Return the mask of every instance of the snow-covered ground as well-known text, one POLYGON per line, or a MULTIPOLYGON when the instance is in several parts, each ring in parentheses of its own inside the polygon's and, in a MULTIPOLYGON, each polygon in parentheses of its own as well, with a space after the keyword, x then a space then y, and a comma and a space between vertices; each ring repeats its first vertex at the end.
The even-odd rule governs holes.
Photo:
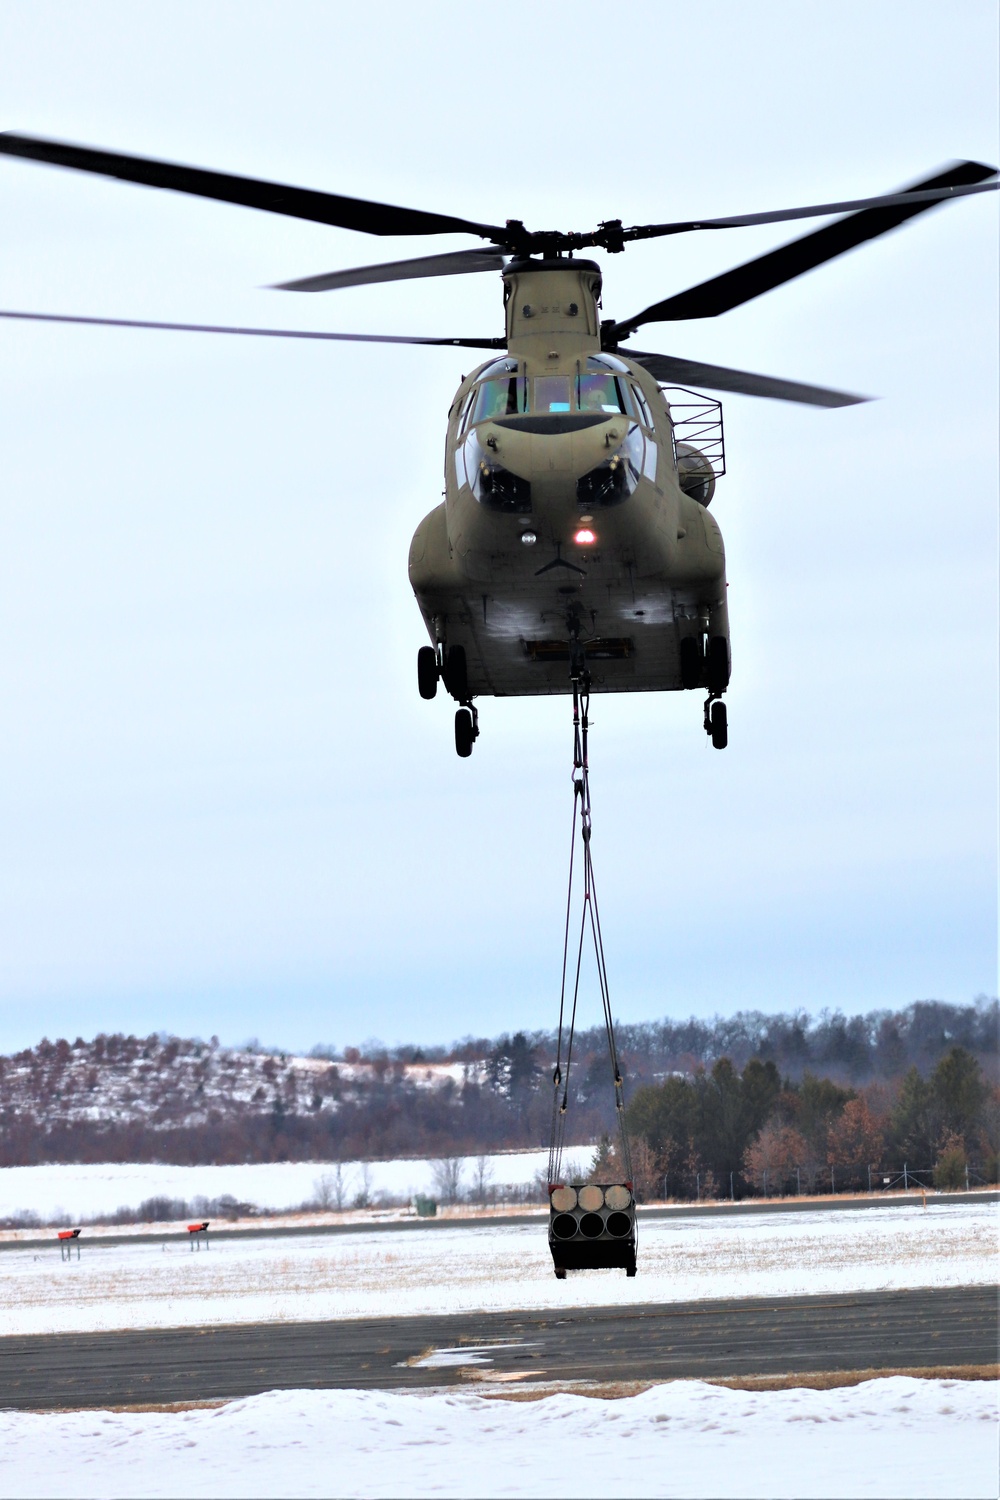
POLYGON ((216 1239, 208 1253, 192 1253, 187 1243, 104 1245, 82 1243, 81 1260, 62 1263, 57 1250, 8 1249, 0 1253, 0 1327, 12 1334, 280 1320, 302 1320, 660 1302, 739 1296, 786 1296, 939 1285, 988 1284, 997 1280, 1000 1204, 929 1202, 927 1207, 891 1206, 871 1209, 648 1220, 640 1226, 639 1275, 631 1281, 620 1272, 583 1272, 555 1281, 543 1225, 492 1222, 327 1236, 216 1239))
MULTIPOLYGON (((290 1162, 280 1163, 191 1166, 143 1164, 50 1165, 0 1168, 0 1220, 25 1212, 37 1214, 42 1222, 72 1221, 113 1212, 123 1206, 134 1208, 153 1196, 216 1199, 225 1195, 261 1209, 287 1210, 316 1199, 320 1182, 326 1177, 331 1188, 336 1164, 328 1162, 290 1162)), ((352 1162, 342 1164, 344 1202, 350 1203, 363 1188, 373 1200, 381 1194, 404 1198, 438 1192, 434 1161, 402 1159, 369 1163, 352 1162)), ((500 1154, 486 1158, 486 1186, 528 1186, 547 1168, 548 1152, 538 1150, 500 1154)), ((461 1158, 460 1186, 465 1192, 472 1188, 478 1172, 478 1158, 461 1158)), ((573 1163, 589 1163, 594 1148, 581 1147, 568 1151, 573 1163)))
POLYGON ((419 1496, 686 1497, 877 1497, 881 1500, 997 1496, 997 1384, 893 1377, 827 1391, 739 1392, 694 1381, 663 1384, 641 1394, 608 1400, 565 1393, 517 1403, 460 1390, 428 1393, 329 1391, 275 1391, 214 1409, 167 1413, 0 1414, 0 1496, 149 1497, 419 1496))

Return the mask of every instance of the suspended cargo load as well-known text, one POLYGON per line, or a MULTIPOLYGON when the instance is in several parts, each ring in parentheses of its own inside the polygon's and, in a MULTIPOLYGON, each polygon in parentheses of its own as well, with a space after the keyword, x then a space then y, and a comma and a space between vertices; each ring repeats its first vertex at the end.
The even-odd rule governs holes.
POLYGON ((564 1279, 567 1270, 624 1268, 628 1277, 635 1277, 637 1248, 635 1206, 631 1184, 591 1184, 578 1187, 558 1183, 550 1186, 549 1245, 557 1278, 564 1279))

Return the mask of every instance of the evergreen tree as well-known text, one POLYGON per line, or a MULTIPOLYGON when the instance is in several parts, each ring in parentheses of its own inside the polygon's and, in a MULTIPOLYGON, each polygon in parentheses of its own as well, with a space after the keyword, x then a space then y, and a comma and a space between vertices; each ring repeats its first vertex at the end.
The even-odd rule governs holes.
POLYGON ((918 1168, 928 1167, 933 1161, 939 1130, 932 1085, 922 1078, 914 1065, 905 1075, 891 1119, 892 1139, 898 1153, 904 1161, 918 1168))
POLYGON ((819 1161, 825 1158, 827 1137, 830 1126, 839 1115, 848 1101, 854 1097, 853 1090, 842 1088, 827 1078, 819 1078, 807 1071, 797 1091, 798 1103, 795 1124, 819 1161))
POLYGON ((982 1079, 980 1065, 963 1047, 953 1047, 938 1064, 931 1077, 931 1085, 940 1131, 969 1141, 981 1127, 983 1107, 986 1101, 988 1090, 982 1079))

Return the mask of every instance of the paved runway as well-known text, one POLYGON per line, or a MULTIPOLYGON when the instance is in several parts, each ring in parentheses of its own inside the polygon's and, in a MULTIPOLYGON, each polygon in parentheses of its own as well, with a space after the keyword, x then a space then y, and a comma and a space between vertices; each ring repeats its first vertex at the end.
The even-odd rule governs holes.
POLYGON ((474 1374, 556 1380, 664 1379, 815 1371, 996 1363, 998 1356, 997 1287, 967 1287, 779 1299, 757 1299, 512 1313, 245 1325, 98 1334, 0 1338, 0 1408, 92 1407, 239 1397, 278 1388, 410 1388, 456 1384, 474 1374))

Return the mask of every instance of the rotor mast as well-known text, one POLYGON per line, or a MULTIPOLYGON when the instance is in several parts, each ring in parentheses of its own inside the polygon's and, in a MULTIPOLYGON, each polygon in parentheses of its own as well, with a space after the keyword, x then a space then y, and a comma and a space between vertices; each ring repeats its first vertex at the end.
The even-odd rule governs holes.
POLYGON ((538 259, 514 258, 503 271, 507 345, 512 356, 529 362, 536 374, 547 368, 564 373, 564 365, 600 351, 601 341, 598 305, 601 293, 601 272, 596 262, 557 256, 538 259))

